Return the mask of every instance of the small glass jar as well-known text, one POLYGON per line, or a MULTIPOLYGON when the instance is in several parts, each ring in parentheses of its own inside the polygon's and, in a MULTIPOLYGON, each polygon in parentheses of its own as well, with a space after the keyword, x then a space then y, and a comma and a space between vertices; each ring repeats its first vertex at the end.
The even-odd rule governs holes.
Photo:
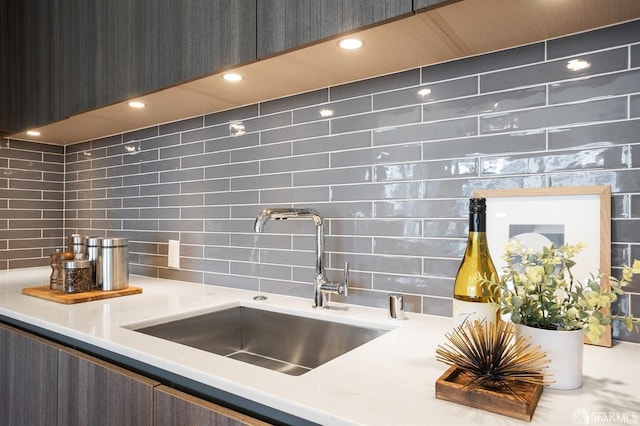
POLYGON ((89 291, 91 288, 91 262, 88 260, 70 260, 61 262, 64 274, 62 290, 65 293, 77 293, 89 291))

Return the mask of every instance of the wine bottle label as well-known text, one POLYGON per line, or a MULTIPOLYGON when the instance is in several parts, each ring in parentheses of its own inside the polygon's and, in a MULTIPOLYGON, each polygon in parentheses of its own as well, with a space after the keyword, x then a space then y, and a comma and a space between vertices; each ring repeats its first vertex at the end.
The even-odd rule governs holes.
POLYGON ((487 303, 471 302, 454 299, 453 302, 453 318, 456 327, 467 321, 473 321, 475 320, 489 322, 495 322, 497 319, 497 315, 498 305, 494 303, 487 303))

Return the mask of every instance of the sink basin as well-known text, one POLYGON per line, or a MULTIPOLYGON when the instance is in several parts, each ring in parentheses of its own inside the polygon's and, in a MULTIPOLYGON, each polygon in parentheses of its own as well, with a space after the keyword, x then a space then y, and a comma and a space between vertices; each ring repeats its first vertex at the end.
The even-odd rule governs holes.
POLYGON ((252 364, 295 376, 303 374, 386 333, 388 330, 376 329, 275 312, 243 306, 236 306, 229 308, 169 322, 133 329, 139 332, 252 364))

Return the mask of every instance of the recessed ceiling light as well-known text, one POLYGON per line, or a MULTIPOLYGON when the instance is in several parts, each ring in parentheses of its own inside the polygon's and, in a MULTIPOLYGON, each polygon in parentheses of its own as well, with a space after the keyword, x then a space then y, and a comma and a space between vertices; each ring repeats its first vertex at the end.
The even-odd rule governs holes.
POLYGON ((364 43, 361 39, 355 38, 346 38, 339 41, 338 44, 339 47, 346 50, 351 50, 358 49, 362 47, 364 43))
POLYGON ((143 102, 137 101, 132 101, 128 103, 129 106, 133 108, 143 108, 146 106, 143 102))
POLYGON ((27 135, 32 136, 39 136, 42 134, 39 131, 35 130, 30 130, 26 132, 27 135))
POLYGON ((227 73, 223 75, 223 78, 224 80, 234 82, 241 81, 243 78, 240 74, 234 73, 227 73))

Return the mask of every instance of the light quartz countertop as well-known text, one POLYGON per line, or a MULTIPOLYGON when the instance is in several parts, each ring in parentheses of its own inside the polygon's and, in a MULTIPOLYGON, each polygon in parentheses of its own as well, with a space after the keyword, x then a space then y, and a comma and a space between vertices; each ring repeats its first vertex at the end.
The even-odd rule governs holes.
MULTIPOLYGON (((310 421, 326 425, 354 424, 379 425, 515 425, 528 423, 434 398, 435 381, 448 367, 435 359, 436 346, 445 342, 444 334, 453 327, 452 319, 408 313, 405 321, 388 320, 386 310, 348 305, 333 305, 342 309, 312 309, 311 300, 269 294, 266 301, 254 302, 255 292, 136 276, 130 277, 130 284, 144 289, 142 294, 72 305, 66 305, 22 295, 21 288, 48 284, 49 268, 29 268, 0 272, 0 315, 136 360, 310 421), (238 304, 340 322, 389 329, 388 333, 301 376, 291 376, 135 332, 126 327, 167 318, 179 318, 238 304)), ((583 388, 569 391, 545 389, 530 425, 615 424, 638 424, 640 420, 640 345, 617 341, 612 349, 585 345, 583 388)))

